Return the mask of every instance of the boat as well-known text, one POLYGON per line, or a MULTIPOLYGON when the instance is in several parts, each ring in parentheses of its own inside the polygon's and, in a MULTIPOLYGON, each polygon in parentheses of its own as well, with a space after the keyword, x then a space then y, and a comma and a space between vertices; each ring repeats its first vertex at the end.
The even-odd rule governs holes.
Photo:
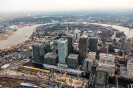
POLYGON ((22 82, 19 86, 21 87, 34 88, 40 88, 36 85, 31 83, 26 83, 22 82))

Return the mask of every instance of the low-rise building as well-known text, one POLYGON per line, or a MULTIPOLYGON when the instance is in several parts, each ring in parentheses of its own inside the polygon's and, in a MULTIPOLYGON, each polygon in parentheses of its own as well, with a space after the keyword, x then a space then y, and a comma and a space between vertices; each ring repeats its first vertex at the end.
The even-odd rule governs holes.
POLYGON ((67 58, 67 62, 68 68, 71 68, 76 69, 78 65, 78 55, 76 54, 70 54, 67 58))
POLYGON ((88 54, 88 58, 92 59, 93 60, 97 59, 96 58, 96 52, 89 52, 88 54))
POLYGON ((83 68, 84 72, 90 73, 92 69, 93 61, 93 60, 89 58, 85 58, 84 65, 83 63, 83 68))
POLYGON ((133 78, 133 59, 129 60, 128 59, 127 66, 127 75, 129 78, 133 78))
POLYGON ((53 65, 57 65, 57 59, 58 55, 57 54, 52 52, 48 52, 48 53, 44 55, 44 63, 47 64, 53 65))
POLYGON ((111 54, 101 53, 99 55, 99 61, 105 63, 114 63, 115 57, 115 56, 111 54))

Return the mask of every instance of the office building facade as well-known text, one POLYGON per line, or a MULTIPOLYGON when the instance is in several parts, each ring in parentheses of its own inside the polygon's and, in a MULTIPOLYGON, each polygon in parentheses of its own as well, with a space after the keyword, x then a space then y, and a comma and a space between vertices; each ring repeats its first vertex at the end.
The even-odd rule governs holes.
MULTIPOLYGON (((59 65, 62 66, 62 64, 66 64, 66 60, 68 55, 68 40, 66 39, 61 38, 58 42, 58 60, 59 62, 58 67, 59 65)), ((65 67, 66 67, 66 66, 65 65, 65 67)))
POLYGON ((87 57, 88 53, 88 37, 84 34, 83 34, 80 39, 79 42, 79 64, 83 64, 85 58, 87 57))
POLYGON ((44 53, 45 55, 44 48, 44 44, 42 43, 39 43, 32 45, 33 57, 33 63, 38 64, 42 64, 44 60, 44 53))

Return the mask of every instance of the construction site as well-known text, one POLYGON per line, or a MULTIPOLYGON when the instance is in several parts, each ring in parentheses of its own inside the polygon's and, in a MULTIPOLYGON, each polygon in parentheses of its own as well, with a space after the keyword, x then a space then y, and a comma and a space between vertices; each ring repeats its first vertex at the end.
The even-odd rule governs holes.
POLYGON ((59 87, 72 88, 72 87, 79 88, 85 88, 89 85, 86 84, 88 84, 88 80, 84 78, 79 77, 70 75, 66 73, 60 73, 56 72, 53 70, 49 71, 51 70, 46 70, 38 68, 31 66, 23 66, 31 60, 29 59, 25 59, 21 60, 17 59, 12 61, 11 61, 9 65, 7 67, 5 63, 5 65, 3 68, 2 66, 0 72, 1 70, 0 77, 1 77, 0 84, 1 87, 12 88, 19 88, 19 84, 22 82, 27 82, 36 84, 40 87, 46 88, 50 87, 48 88, 55 88, 55 86, 59 87), (8 82, 10 79, 11 81, 8 84, 8 82))

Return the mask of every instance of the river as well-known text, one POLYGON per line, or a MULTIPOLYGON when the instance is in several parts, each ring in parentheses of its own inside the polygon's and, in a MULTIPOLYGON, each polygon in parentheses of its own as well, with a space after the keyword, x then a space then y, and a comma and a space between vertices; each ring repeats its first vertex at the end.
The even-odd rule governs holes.
MULTIPOLYGON (((32 34, 35 28, 38 26, 50 24, 51 23, 46 23, 48 24, 38 24, 30 26, 26 26, 22 28, 19 28, 15 34, 8 37, 7 39, 3 40, 0 41, 0 49, 4 49, 12 47, 14 45, 22 43, 29 38, 32 34)), ((123 31, 127 37, 131 38, 132 36, 133 38, 133 29, 130 29, 125 27, 113 25, 106 24, 94 23, 90 23, 93 24, 104 26, 111 26, 116 29, 120 31, 123 31)), ((66 23, 78 23, 76 22, 63 22, 66 23)), ((85 21, 84 23, 86 23, 85 21)))
POLYGON ((16 32, 16 33, 8 37, 7 39, 3 40, 0 41, 0 49, 4 49, 12 47, 14 45, 16 45, 22 43, 29 38, 32 34, 35 28, 41 24, 36 24, 38 25, 26 26, 22 28, 19 28, 16 32))
POLYGON ((111 26, 116 29, 120 31, 123 31, 128 38, 129 38, 133 37, 133 29, 132 29, 125 27, 114 25, 106 24, 98 23, 94 23, 80 22, 64 22, 64 24, 68 24, 66 23, 71 24, 81 24, 79 23, 88 24, 92 24, 104 26, 111 26))
POLYGON ((129 38, 133 37, 133 29, 132 29, 125 27, 114 25, 105 24, 97 23, 90 23, 93 24, 104 26, 111 26, 116 29, 120 31, 123 31, 128 38, 129 38))

